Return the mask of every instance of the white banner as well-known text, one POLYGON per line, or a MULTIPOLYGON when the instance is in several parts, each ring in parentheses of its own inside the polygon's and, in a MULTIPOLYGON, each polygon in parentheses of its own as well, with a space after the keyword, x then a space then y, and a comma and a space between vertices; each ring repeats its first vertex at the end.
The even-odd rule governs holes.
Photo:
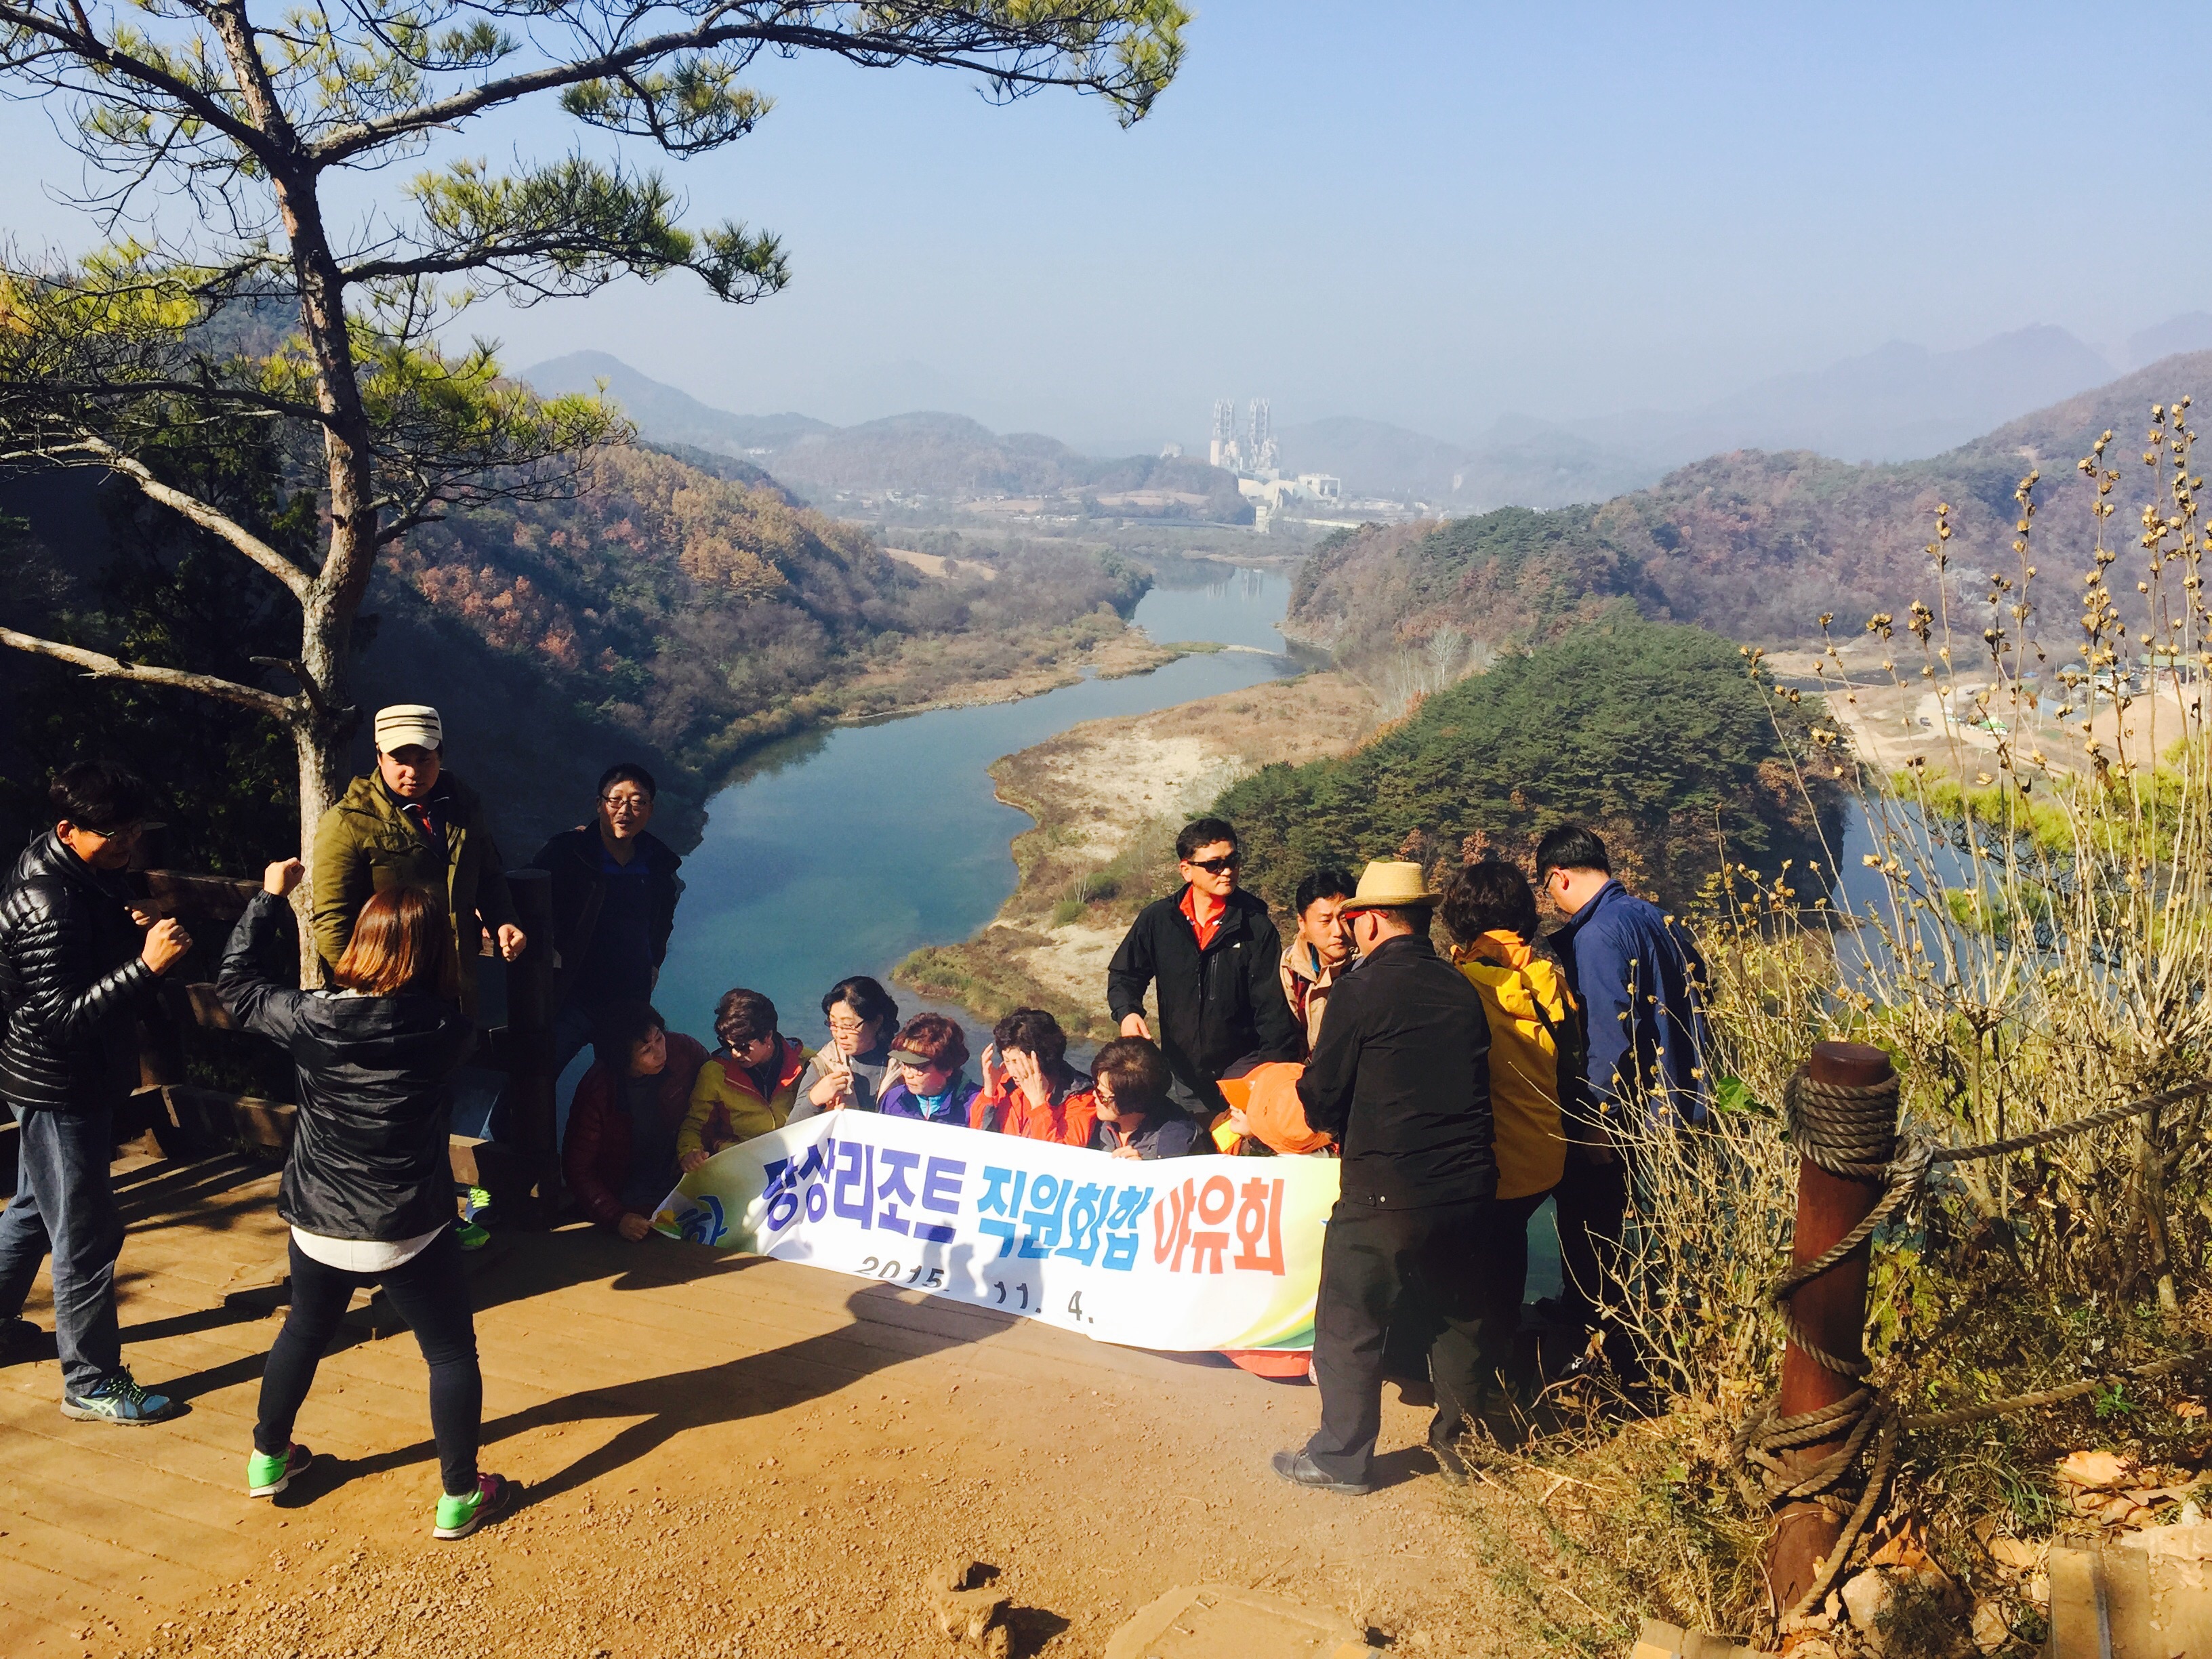
POLYGON ((1147 1162, 955 1127, 849 1110, 817 1116, 725 1150, 681 1182, 654 1219, 664 1233, 833 1269, 1054 1324, 1114 1343, 1163 1350, 1310 1349, 1323 1227, 1338 1191, 1334 1159, 1200 1157, 1147 1162))

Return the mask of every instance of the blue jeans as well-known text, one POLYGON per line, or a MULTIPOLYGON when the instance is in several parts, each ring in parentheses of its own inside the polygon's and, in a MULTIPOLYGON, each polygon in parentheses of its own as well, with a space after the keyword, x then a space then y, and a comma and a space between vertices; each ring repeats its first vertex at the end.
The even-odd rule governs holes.
POLYGON ((113 1290, 115 1267, 125 1234, 110 1179, 112 1119, 111 1109, 80 1112, 30 1110, 9 1103, 19 1126, 19 1170, 16 1193, 0 1218, 0 1317, 19 1316, 41 1262, 51 1250, 56 1334, 66 1392, 81 1397, 121 1368, 119 1330, 113 1290))

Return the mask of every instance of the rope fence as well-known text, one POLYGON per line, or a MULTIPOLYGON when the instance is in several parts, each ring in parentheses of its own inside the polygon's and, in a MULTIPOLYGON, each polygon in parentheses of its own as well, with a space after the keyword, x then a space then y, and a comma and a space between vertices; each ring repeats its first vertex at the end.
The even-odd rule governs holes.
POLYGON ((1836 1354, 1813 1339, 1794 1312, 1795 1292, 1836 1268, 1885 1224, 1923 1194, 1931 1172, 1939 1167, 2014 1154, 2117 1125, 2173 1104, 2212 1095, 2209 1078, 2023 1134, 1978 1145, 1946 1146, 1899 1136, 1899 1078, 1856 1086, 1817 1081, 1801 1068, 1784 1091, 1788 1136, 1806 1161, 1834 1176, 1884 1186, 1881 1197, 1861 1221, 1816 1256, 1779 1274, 1765 1291, 1791 1344, 1823 1369, 1859 1385, 1844 1399, 1817 1411, 1780 1417, 1778 1395, 1744 1421, 1731 1445, 1747 1501, 1816 1504, 1844 1522, 1811 1586, 1781 1618, 1782 1632, 1802 1628, 1828 1593, 1890 1481, 1904 1433, 1949 1427, 2057 1404, 2129 1381, 2171 1374, 2212 1359, 2212 1350, 2192 1350, 2091 1379, 1945 1412, 1911 1414, 1870 1381, 1870 1360, 1836 1354), (1796 1455, 1840 1439, 1834 1450, 1808 1463, 1796 1455), (1870 1443, 1875 1449, 1863 1481, 1853 1479, 1870 1443))

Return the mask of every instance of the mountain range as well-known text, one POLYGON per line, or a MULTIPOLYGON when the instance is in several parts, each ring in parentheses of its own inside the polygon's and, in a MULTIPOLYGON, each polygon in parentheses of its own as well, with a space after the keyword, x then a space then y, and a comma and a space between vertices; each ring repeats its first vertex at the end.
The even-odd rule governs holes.
MULTIPOLYGON (((1647 410, 1557 421, 1507 416, 1473 441, 1453 441, 1364 416, 1338 415, 1284 426, 1278 434, 1285 471, 1334 474, 1349 498, 1376 497, 1474 511, 1510 505, 1540 508, 1601 501, 1655 484, 1673 468, 1733 450, 1808 451, 1847 461, 1897 463, 1942 455, 2018 415, 2112 382, 2120 370, 2212 347, 2212 313, 2191 311, 2130 337, 2114 361, 2064 329, 2045 325, 2002 333, 1966 349, 1940 352, 1899 341, 1821 368, 1769 377, 1721 398, 1681 410, 1647 410)), ((798 413, 750 416, 726 412, 647 377, 609 355, 587 350, 534 366, 523 377, 543 392, 587 391, 602 381, 654 444, 682 444, 758 463, 797 490, 815 495, 913 493, 946 498, 1161 492, 1212 498, 1214 507, 1168 503, 1178 515, 1237 517, 1233 488, 1194 457, 1171 466, 1146 457, 1102 459, 1040 434, 1000 434, 957 413, 915 412, 843 428, 798 413)), ((1159 501, 1114 510, 1162 511, 1159 501)))
POLYGON ((994 497, 1057 498, 1071 507, 1097 506, 1120 515, 1249 523, 1251 517, 1231 475, 1196 459, 1166 454, 1096 459, 1042 434, 998 434, 960 415, 922 410, 842 428, 794 414, 750 417, 721 411, 650 379, 602 352, 580 352, 534 366, 521 377, 543 395, 589 391, 599 384, 626 409, 644 439, 661 447, 680 445, 757 462, 783 483, 819 501, 842 495, 921 495, 953 501, 994 497))
POLYGON ((1737 639, 1778 644, 1817 636, 1824 614, 1849 634, 1877 611, 1902 615, 1909 600, 1936 598, 1927 550, 1940 505, 1954 531, 1950 599, 1974 635, 1982 629, 1983 571, 2011 567, 2016 487, 2031 469, 2043 473, 2036 495, 2042 535, 2057 539, 2039 589, 2047 602, 2087 563, 2081 540, 2094 488, 2074 467, 2107 429, 2124 453, 2142 435, 2152 406, 2212 388, 2212 351, 2179 355, 2004 424, 1936 457, 1906 462, 1856 465, 1811 453, 1741 450, 1711 456, 1598 506, 1497 509, 1484 514, 1341 532, 1306 560, 1295 582, 1285 629, 1356 665, 1378 666, 1448 629, 1491 651, 1522 649, 1563 635, 1624 605, 1649 618, 1696 623, 1737 639))

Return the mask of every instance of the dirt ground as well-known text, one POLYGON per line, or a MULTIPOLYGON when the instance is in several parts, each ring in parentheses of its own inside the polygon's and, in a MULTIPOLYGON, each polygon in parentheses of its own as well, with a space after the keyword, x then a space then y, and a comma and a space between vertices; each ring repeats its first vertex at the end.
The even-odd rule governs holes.
POLYGON ((1014 843, 1022 882, 994 920, 973 941, 918 953, 901 971, 905 981, 993 1013, 1027 1003, 1048 1008, 1074 1034, 1106 1035, 1105 966, 1127 929, 1133 899, 1118 888, 1103 896, 1096 878, 1116 867, 1123 877, 1161 859, 1176 829, 1237 780, 1271 762, 1298 763, 1346 751, 1375 728, 1380 713, 1371 693, 1348 675, 1321 672, 1146 714, 1087 722, 1000 761, 991 769, 1000 798, 1039 820, 1014 843), (1084 907, 1071 915, 1061 908, 1071 898, 1084 907))
POLYGON ((1856 639, 1840 645, 1838 659, 1826 659, 1825 680, 1816 674, 1821 654, 1810 650, 1771 653, 1765 664, 1784 682, 1804 691, 1822 691, 1829 712, 1862 760, 1891 772, 1918 757, 1952 775, 1971 779, 1991 768, 2001 744, 2008 744, 2025 771, 2043 765, 2054 774, 2085 773, 2093 766, 2092 750, 2107 761, 2124 756, 2131 766, 2148 769, 2189 732, 2204 729, 2201 682, 2178 685, 2167 678, 2152 693, 2136 692, 2124 711, 2100 695, 2089 716, 2055 717, 2066 696, 2054 678, 2030 689, 1997 688, 1984 709, 1972 695, 1992 687, 1989 672, 1925 678, 1903 648, 1856 639), (2008 729, 2001 733, 1984 728, 1984 714, 2008 729), (1939 687, 1952 690, 1948 716, 1939 687), (1894 672, 1882 669, 1885 659, 1898 665, 1894 672))
MULTIPOLYGON (((603 1659, 665 1655, 956 1657, 929 1621, 926 1579, 951 1555, 986 1564, 1011 1595, 1014 1656, 1094 1656, 1134 1610, 1176 1583, 1226 1581, 1340 1609, 1417 1655, 1511 1652, 1492 1620, 1468 1522, 1419 1447, 1428 1413, 1393 1398, 1386 1403, 1381 1492, 1358 1500, 1291 1489, 1267 1472, 1267 1453, 1301 1443, 1316 1421, 1317 1394, 1202 1359, 1145 1353, 815 1269, 654 1239, 632 1246, 585 1227, 500 1240, 471 1270, 486 1384, 484 1466, 524 1482, 524 1508, 505 1523, 455 1545, 427 1535, 436 1480, 421 1360, 405 1334, 343 1346, 326 1360, 296 1431, 321 1461, 274 1504, 249 1501, 242 1483, 260 1364, 278 1320, 223 1306, 224 1290, 270 1276, 282 1255, 270 1172, 157 1165, 137 1172, 123 1270, 126 1351, 140 1377, 189 1399, 188 1416, 139 1431, 61 1419, 52 1355, 0 1372, 0 1653, 150 1659, 447 1659, 466 1654, 603 1659)), ((44 1279, 29 1311, 48 1326, 44 1279)))

